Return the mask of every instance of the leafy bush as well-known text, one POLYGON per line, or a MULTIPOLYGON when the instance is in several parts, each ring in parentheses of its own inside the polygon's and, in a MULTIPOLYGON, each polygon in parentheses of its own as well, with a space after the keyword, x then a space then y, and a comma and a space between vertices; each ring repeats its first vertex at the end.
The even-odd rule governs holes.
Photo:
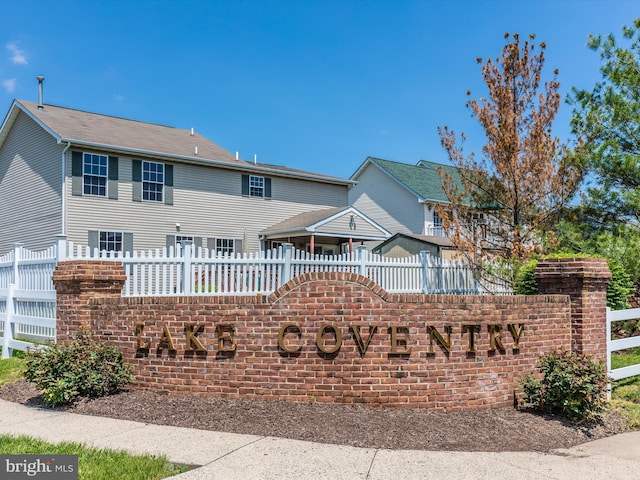
POLYGON ((42 393, 47 404, 53 406, 71 403, 79 397, 96 397, 105 396, 116 392, 133 380, 132 370, 130 365, 124 363, 121 352, 115 347, 101 342, 94 342, 87 331, 77 335, 73 341, 64 342, 39 350, 28 350, 25 360, 25 378, 34 384, 42 393))
MULTIPOLYGON (((614 259, 607 259, 607 263, 611 272, 612 276, 607 288, 607 306, 613 310, 618 310, 628 308, 628 299, 633 287, 633 282, 631 277, 623 267, 620 262, 614 259)), ((517 273, 513 286, 515 294, 534 295, 539 293, 536 281, 534 275, 538 260, 532 259, 521 267, 517 273)), ((544 258, 584 258, 586 255, 581 255, 568 253, 549 256, 544 258)))
POLYGON ((525 403, 535 409, 546 413, 559 414, 573 421, 590 420, 597 419, 604 411, 606 407, 606 393, 608 380, 605 363, 594 360, 586 355, 565 351, 545 353, 538 361, 537 366, 542 376, 541 381, 532 374, 525 375, 521 380, 525 403))
POLYGON ((520 267, 515 277, 513 287, 514 293, 524 295, 536 295, 540 293, 534 275, 538 260, 536 259, 532 259, 520 267))

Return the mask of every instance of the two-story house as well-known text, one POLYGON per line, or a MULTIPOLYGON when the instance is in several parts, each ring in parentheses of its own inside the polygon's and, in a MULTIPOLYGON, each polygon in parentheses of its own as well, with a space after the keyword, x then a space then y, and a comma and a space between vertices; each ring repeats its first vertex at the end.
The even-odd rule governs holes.
POLYGON ((443 258, 452 258, 455 254, 455 249, 443 229, 442 223, 435 210, 437 204, 445 205, 449 202, 442 188, 442 180, 438 170, 442 169, 455 178, 459 175, 454 167, 422 160, 413 165, 371 157, 368 157, 350 178, 355 182, 349 191, 349 204, 378 224, 382 225, 394 235, 374 248, 374 252, 397 257, 412 255, 424 250, 443 258))
POLYGON ((354 181, 278 166, 244 161, 193 131, 103 115, 45 104, 41 100, 37 103, 17 100, 13 102, 0 128, 0 241, 0 253, 8 251, 16 241, 31 249, 45 248, 52 244, 56 235, 63 234, 74 243, 109 250, 125 251, 153 249, 188 241, 196 245, 223 252, 255 251, 289 240, 298 248, 314 251, 343 251, 355 241, 387 238, 390 234, 348 205, 348 189, 354 181), (298 224, 295 232, 270 228, 306 212, 325 212, 311 217, 309 224, 298 224), (349 221, 375 227, 361 230, 349 229, 349 221))

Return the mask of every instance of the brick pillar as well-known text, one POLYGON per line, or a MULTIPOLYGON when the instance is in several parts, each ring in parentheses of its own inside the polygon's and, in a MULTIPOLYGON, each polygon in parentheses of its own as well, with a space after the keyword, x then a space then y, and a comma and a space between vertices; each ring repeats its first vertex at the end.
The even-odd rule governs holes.
POLYGON ((127 276, 121 263, 113 261, 87 260, 73 260, 59 262, 53 274, 52 279, 57 292, 57 319, 56 336, 57 342, 72 339, 79 330, 93 330, 90 300, 96 296, 105 297, 114 296, 119 298, 127 276))
POLYGON ((606 361, 606 289, 611 278, 611 274, 605 259, 595 258, 560 258, 539 260, 536 271, 535 276, 541 294, 558 294, 569 295, 571 302, 572 330, 572 347, 575 351, 589 355, 595 359, 606 361))

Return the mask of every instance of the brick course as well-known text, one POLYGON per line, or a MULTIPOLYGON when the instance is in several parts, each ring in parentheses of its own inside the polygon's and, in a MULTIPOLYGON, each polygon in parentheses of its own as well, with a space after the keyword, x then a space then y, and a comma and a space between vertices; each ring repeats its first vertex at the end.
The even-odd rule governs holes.
POLYGON ((90 329, 95 337, 118 346, 135 369, 135 387, 170 393, 187 393, 220 397, 329 402, 433 409, 437 411, 455 411, 510 406, 516 401, 519 377, 534 370, 538 357, 548 351, 578 346, 595 352, 605 339, 596 315, 602 310, 600 288, 606 288, 606 272, 601 265, 578 260, 575 266, 556 262, 544 267, 541 279, 549 291, 555 278, 566 288, 565 266, 582 278, 573 288, 587 291, 580 294, 566 290, 563 295, 515 296, 474 296, 389 294, 368 279, 352 273, 315 273, 298 276, 269 296, 154 297, 126 298, 119 296, 125 277, 120 263, 103 261, 61 262, 53 277, 58 293, 58 340, 68 339, 79 329, 90 329), (582 299, 580 317, 572 309, 574 296, 582 299), (594 266, 599 275, 588 276, 594 266))

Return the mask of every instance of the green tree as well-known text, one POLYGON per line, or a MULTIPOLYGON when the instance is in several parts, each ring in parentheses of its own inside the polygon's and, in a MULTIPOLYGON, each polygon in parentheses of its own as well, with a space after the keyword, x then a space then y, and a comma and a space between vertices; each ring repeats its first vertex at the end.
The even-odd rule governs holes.
MULTIPOLYGON (((450 205, 439 207, 439 213, 454 245, 479 272, 486 271, 489 265, 503 264, 507 267, 517 267, 534 253, 541 251, 546 237, 551 231, 561 212, 574 196, 581 179, 580 170, 566 160, 567 150, 552 133, 552 125, 560 104, 558 71, 545 83, 542 78, 546 44, 533 45, 534 35, 522 43, 519 36, 506 34, 507 42, 499 58, 487 60, 481 67, 482 76, 488 90, 488 97, 468 100, 467 107, 483 128, 486 138, 480 159, 463 153, 464 134, 458 135, 446 126, 439 129, 442 144, 451 162, 459 171, 459 179, 444 175, 443 186, 450 205)), ((513 268, 497 268, 490 273, 503 272, 505 280, 512 280, 513 268)))
POLYGON ((575 157, 588 174, 589 181, 583 193, 580 206, 574 210, 572 219, 564 226, 563 242, 571 247, 615 257, 622 262, 628 272, 637 280, 640 276, 638 249, 640 241, 640 17, 633 22, 633 27, 623 27, 621 41, 613 35, 590 35, 587 46, 600 54, 602 80, 595 84, 592 90, 573 89, 568 101, 574 108, 571 124, 573 133, 579 137, 580 141, 575 157))

